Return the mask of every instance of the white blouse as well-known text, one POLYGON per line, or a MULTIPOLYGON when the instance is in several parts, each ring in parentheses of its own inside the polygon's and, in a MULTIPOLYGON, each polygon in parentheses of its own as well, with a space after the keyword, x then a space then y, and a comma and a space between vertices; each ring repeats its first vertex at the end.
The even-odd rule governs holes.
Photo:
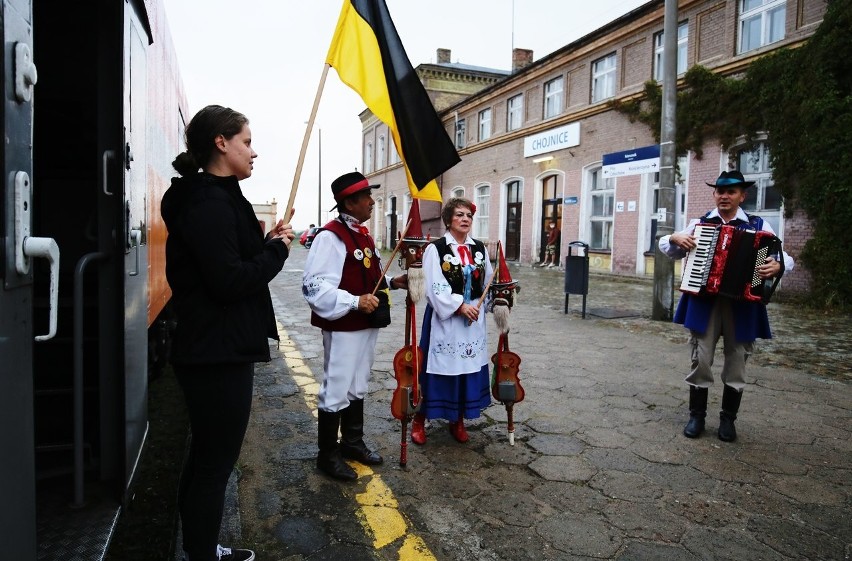
MULTIPOLYGON (((489 361, 487 340, 486 305, 484 301, 477 322, 469 324, 467 318, 454 314, 463 302, 463 295, 454 293, 441 268, 442 262, 435 244, 430 244, 424 252, 423 265, 426 299, 433 309, 429 347, 427 353, 427 371, 432 374, 449 375, 458 375, 476 372, 489 361)), ((476 263, 485 262, 485 278, 478 281, 484 286, 493 275, 493 268, 486 251, 484 255, 474 249, 472 257, 476 263)), ((448 232, 444 237, 452 251, 454 259, 459 259, 458 244, 448 232)), ((473 241, 469 236, 465 242, 472 247, 473 241)), ((469 303, 475 306, 479 300, 475 300, 469 303)))

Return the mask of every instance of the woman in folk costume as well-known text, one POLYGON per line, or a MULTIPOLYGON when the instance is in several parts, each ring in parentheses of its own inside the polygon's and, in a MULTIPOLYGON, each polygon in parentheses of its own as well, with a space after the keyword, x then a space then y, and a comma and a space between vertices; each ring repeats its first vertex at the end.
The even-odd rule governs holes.
POLYGON ((422 445, 426 443, 425 420, 439 418, 448 420, 450 433, 458 441, 463 443, 469 440, 463 420, 479 418, 482 410, 491 404, 487 334, 484 310, 478 305, 484 289, 492 275, 492 268, 484 243, 469 236, 476 206, 465 198, 452 198, 444 206, 440 215, 448 231, 428 246, 423 256, 424 287, 427 304, 424 314, 420 346, 424 354, 424 365, 421 371, 422 402, 419 411, 412 421, 412 442, 422 445))

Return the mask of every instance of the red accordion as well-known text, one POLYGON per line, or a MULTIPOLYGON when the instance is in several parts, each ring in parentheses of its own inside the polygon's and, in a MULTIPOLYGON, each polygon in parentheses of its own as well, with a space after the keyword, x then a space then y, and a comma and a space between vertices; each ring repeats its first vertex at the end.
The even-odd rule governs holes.
POLYGON ((783 273, 783 266, 781 240, 769 232, 739 229, 733 226, 701 223, 695 226, 696 247, 688 253, 684 266, 680 290, 691 294, 712 296, 720 295, 736 299, 767 303, 771 297, 783 273), (768 256, 775 256, 782 265, 782 269, 776 278, 765 281, 758 276, 757 268, 764 263, 768 256))

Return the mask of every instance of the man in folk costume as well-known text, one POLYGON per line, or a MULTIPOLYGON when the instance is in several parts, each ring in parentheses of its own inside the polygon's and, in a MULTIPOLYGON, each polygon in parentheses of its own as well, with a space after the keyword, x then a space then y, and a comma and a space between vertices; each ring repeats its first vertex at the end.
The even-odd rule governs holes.
MULTIPOLYGON (((721 373, 723 389, 718 438, 726 442, 734 441, 737 437, 734 422, 737 417, 745 384, 745 366, 757 338, 772 338, 765 303, 739 300, 720 295, 695 295, 685 292, 680 299, 673 321, 684 325, 690 331, 691 359, 691 370, 685 380, 689 386, 689 419, 682 433, 689 438, 697 438, 704 432, 709 387, 714 383, 712 371, 716 346, 721 337, 724 342, 724 363, 721 373)), ((693 219, 684 230, 660 238, 658 244, 661 251, 673 259, 685 258, 698 244, 694 233, 698 224, 728 225, 738 229, 775 233, 769 224, 759 216, 746 214, 741 207, 747 197, 747 190, 756 182, 746 181, 740 171, 722 171, 715 183, 707 183, 712 189, 716 207, 697 219, 693 219)), ((774 278, 793 268, 793 259, 784 252, 780 254, 767 256, 764 263, 755 268, 755 272, 762 280, 774 278)))
POLYGON ((310 323, 322 329, 324 352, 323 376, 318 398, 318 469, 336 479, 351 481, 357 478, 356 473, 343 459, 349 459, 370 465, 382 464, 383 458, 364 444, 364 398, 367 392, 379 327, 389 324, 387 288, 406 288, 407 275, 382 278, 380 259, 373 240, 364 224, 371 218, 374 202, 370 191, 380 186, 370 184, 361 173, 351 172, 335 179, 331 186, 339 216, 329 222, 316 234, 308 255, 303 276, 303 295, 312 310, 310 323), (372 294, 379 282, 385 304, 380 307, 380 298, 372 294), (387 322, 377 323, 374 318, 384 310, 387 322), (338 430, 342 436, 338 444, 338 430))

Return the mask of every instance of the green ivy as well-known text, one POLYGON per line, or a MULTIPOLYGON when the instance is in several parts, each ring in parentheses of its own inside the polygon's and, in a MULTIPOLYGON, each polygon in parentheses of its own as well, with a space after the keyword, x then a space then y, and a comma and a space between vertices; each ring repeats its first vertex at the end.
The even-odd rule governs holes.
MULTIPOLYGON (((852 41, 848 32, 852 27, 852 2, 833 0, 828 2, 824 20, 808 42, 796 49, 780 49, 755 61, 742 75, 727 77, 716 74, 699 65, 687 71, 677 98, 675 143, 679 154, 691 150, 700 160, 705 142, 714 140, 723 146, 731 146, 744 137, 749 146, 759 134, 770 133, 767 140, 775 185, 784 197, 787 215, 801 208, 813 222, 814 230, 801 255, 801 260, 812 274, 811 298, 816 305, 828 307, 852 308, 852 41)), ((646 82, 642 97, 624 102, 613 102, 612 106, 630 119, 647 125, 658 143, 661 127, 662 90, 658 82, 646 82)))

